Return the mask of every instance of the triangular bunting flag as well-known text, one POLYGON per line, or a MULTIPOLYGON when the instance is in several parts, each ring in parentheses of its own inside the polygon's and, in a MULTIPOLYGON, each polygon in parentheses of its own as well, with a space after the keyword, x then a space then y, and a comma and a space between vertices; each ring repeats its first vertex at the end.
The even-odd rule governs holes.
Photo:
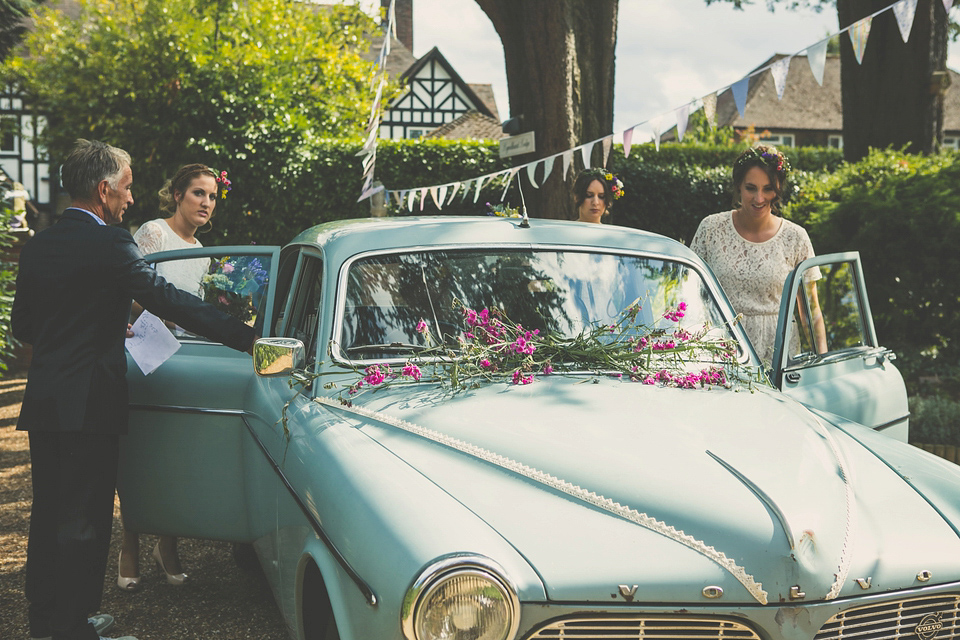
POLYGON ((439 188, 438 197, 437 203, 438 209, 442 209, 443 205, 445 204, 447 191, 448 191, 448 185, 444 185, 439 188))
POLYGON ((424 209, 428 188, 424 187, 420 189, 420 211, 422 212, 424 209))
POLYGON ((471 190, 473 182, 471 179, 463 183, 463 194, 461 198, 461 202, 465 202, 465 201, 469 194, 471 190))
POLYGON ((818 43, 809 47, 806 49, 808 62, 811 71, 814 77, 821 87, 823 83, 823 78, 827 48, 829 40, 823 40, 818 43))
POLYGON ((416 198, 416 191, 412 190, 408 191, 407 207, 409 212, 412 212, 416 198))
POLYGON ((534 188, 540 188, 535 178, 535 174, 537 166, 541 163, 537 162, 526 165, 526 171, 528 180, 532 184, 534 188))
POLYGON ((652 136, 652 140, 655 144, 656 149, 658 152, 660 147, 661 127, 661 117, 659 116, 648 122, 652 136))
POLYGON ((850 26, 848 32, 857 62, 861 64, 871 27, 872 21, 872 16, 868 16, 850 26))
POLYGON ((712 92, 712 93, 702 98, 704 113, 708 123, 712 130, 716 128, 716 116, 717 96, 716 92, 712 92))
POLYGON ((788 56, 776 61, 771 65, 770 70, 773 77, 776 90, 778 96, 778 100, 782 100, 783 94, 785 89, 787 76, 789 71, 789 67, 792 57, 788 56))
POLYGON ((746 101, 749 84, 749 76, 746 76, 737 82, 730 87, 734 98, 739 115, 743 118, 745 111, 746 101))
POLYGON ((610 152, 612 148, 613 139, 612 135, 606 137, 601 140, 603 160, 602 166, 606 167, 610 152))
POLYGON ((946 12, 949 13, 950 10, 953 5, 954 0, 943 0, 943 4, 946 12))
POLYGON ((915 16, 918 0, 901 0, 893 5, 893 12, 896 18, 902 39, 904 43, 908 42, 915 16))
POLYGON ((488 176, 481 176, 476 182, 476 184, 473 201, 475 203, 477 202, 483 185, 485 181, 488 176))
POLYGON ((451 185, 450 196, 449 201, 448 199, 447 204, 451 204, 453 201, 461 186, 462 183, 456 182, 451 185))
POLYGON ((682 142, 688 125, 690 110, 690 105, 689 103, 677 108, 675 111, 677 122, 677 131, 678 141, 682 142))
POLYGON ((623 132, 623 150, 625 157, 629 157, 632 144, 632 139, 634 131, 634 127, 631 127, 623 132))
POLYGON ((393 191, 392 194, 395 203, 398 207, 401 206, 407 191, 393 191))
POLYGON ((562 153, 563 166, 563 178, 565 181, 572 163, 573 154, 573 150, 568 150, 562 153))
POLYGON ((545 183, 553 171, 555 160, 557 156, 556 155, 543 159, 544 166, 543 181, 545 183))
POLYGON ((591 162, 592 152, 596 141, 593 141, 580 147, 582 159, 585 171, 591 168, 591 162))
POLYGON ((519 170, 519 167, 514 167, 507 172, 508 176, 506 181, 506 185, 501 196, 500 201, 502 202, 505 200, 507 192, 514 177, 519 170))

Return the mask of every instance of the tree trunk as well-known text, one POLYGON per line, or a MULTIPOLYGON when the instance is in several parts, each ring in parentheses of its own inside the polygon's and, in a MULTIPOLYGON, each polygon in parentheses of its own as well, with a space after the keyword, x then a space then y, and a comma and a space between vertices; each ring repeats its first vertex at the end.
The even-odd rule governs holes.
MULTIPOLYGON (((534 131, 536 152, 515 159, 518 164, 549 156, 612 133, 615 59, 618 0, 475 0, 493 24, 503 44, 510 103, 510 117, 523 116, 522 131, 534 131)), ((562 175, 562 162, 558 159, 548 180, 538 189, 532 189, 522 171, 514 180, 523 181, 523 193, 530 216, 563 219, 574 217, 569 178, 562 175)), ((602 155, 598 144, 591 163, 599 166, 602 155)))
MULTIPOLYGON (((871 29, 861 64, 857 63, 849 37, 843 36, 841 46, 841 65, 844 153, 846 160, 855 161, 867 155, 869 148, 904 147, 910 152, 929 154, 939 150, 943 137, 943 104, 947 43, 948 17, 941 0, 919 0, 909 42, 903 42, 893 11, 887 11, 873 18, 871 29)), ((838 23, 842 29, 886 6, 889 2, 872 0, 837 0, 838 23)))

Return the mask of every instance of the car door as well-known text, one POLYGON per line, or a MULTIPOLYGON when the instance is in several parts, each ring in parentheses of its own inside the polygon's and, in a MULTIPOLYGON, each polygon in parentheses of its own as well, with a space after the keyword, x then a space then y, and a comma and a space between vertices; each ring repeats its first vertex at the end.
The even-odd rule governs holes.
MULTIPOLYGON (((249 494, 271 479, 273 474, 249 439, 243 411, 255 376, 250 356, 171 326, 180 346, 175 354, 149 375, 144 375, 128 353, 128 379, 130 406, 130 430, 122 440, 118 486, 125 525, 139 532, 250 542, 261 534, 264 526, 251 512, 249 494)), ((258 335, 270 335, 274 310, 279 247, 234 246, 183 250, 151 254, 149 260, 159 265, 178 260, 207 260, 209 265, 198 290, 204 299, 257 328, 258 335)))
POLYGON ((858 252, 848 252, 814 257, 801 263, 786 279, 782 296, 777 337, 773 360, 772 381, 785 393, 810 406, 828 411, 873 428, 899 440, 906 441, 908 434, 908 414, 906 390, 901 374, 892 363, 896 354, 878 344, 858 252))

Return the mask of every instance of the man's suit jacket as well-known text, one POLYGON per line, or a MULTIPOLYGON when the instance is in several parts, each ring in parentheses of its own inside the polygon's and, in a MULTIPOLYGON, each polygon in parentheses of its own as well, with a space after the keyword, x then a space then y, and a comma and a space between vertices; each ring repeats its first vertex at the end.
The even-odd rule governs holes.
POLYGON ((124 343, 132 298, 156 315, 203 336, 242 351, 249 348, 255 336, 252 328, 166 282, 144 259, 130 233, 123 228, 99 225, 87 212, 68 208, 56 224, 34 236, 22 249, 11 321, 14 337, 33 346, 32 360, 17 429, 21 430, 126 433, 128 421, 128 407, 124 343))

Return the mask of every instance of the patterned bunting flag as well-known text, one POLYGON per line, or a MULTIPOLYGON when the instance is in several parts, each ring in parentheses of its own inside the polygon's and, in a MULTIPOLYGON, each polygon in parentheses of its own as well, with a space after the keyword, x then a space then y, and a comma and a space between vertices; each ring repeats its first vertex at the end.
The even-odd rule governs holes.
POLYGON ((393 191, 392 195, 396 206, 401 206, 406 195, 406 191, 393 191))
POLYGON ((807 48, 807 56, 809 67, 814 77, 821 87, 823 83, 823 78, 828 42, 830 42, 826 39, 807 48))
POLYGON ((773 77, 775 86, 779 100, 781 100, 785 89, 787 76, 789 71, 789 67, 792 57, 788 56, 776 61, 771 65, 770 70, 773 77))
POLYGON ((903 42, 908 42, 915 16, 918 0, 901 0, 893 6, 893 12, 896 18, 903 42))
POLYGON ((739 115, 743 117, 745 112, 746 98, 749 85, 749 76, 743 78, 730 87, 732 93, 734 98, 739 115))
POLYGON ((716 128, 716 114, 717 96, 716 92, 713 92, 702 98, 704 113, 711 130, 716 128))
POLYGON ((682 142, 688 124, 690 111, 690 103, 677 108, 675 112, 677 121, 677 129, 678 141, 682 142))
POLYGON ((858 65, 862 63, 862 59, 870 32, 872 21, 872 16, 869 16, 853 24, 849 28, 848 33, 858 65))
POLYGON ((623 132, 623 150, 625 157, 629 157, 632 143, 632 139, 634 130, 634 127, 631 127, 623 132))
POLYGON ((602 166, 606 166, 613 143, 613 139, 612 135, 606 137, 601 140, 603 162, 602 160, 602 166))

